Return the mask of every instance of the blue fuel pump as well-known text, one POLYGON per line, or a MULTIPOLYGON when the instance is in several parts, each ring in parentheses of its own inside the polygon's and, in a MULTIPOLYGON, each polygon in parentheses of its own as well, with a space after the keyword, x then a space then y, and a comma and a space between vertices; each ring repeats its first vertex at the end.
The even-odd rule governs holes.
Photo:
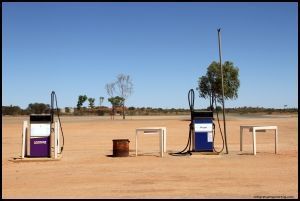
POLYGON ((194 126, 194 132, 193 151, 200 152, 213 152, 214 147, 213 146, 213 121, 212 112, 210 111, 206 111, 208 112, 199 113, 200 115, 194 118, 193 122, 194 126))
MULTIPOLYGON (((224 139, 220 128, 221 135, 223 144, 221 151, 216 151, 214 147, 215 131, 215 125, 213 121, 214 119, 213 114, 213 105, 209 106, 212 110, 212 111, 203 111, 194 109, 194 90, 190 89, 188 94, 188 98, 191 115, 191 121, 189 125, 189 133, 188 142, 186 146, 182 151, 174 153, 170 153, 170 155, 178 156, 179 155, 188 155, 186 154, 192 155, 193 152, 209 152, 218 154, 222 152, 224 148, 224 139)), ((217 112, 217 116, 219 127, 220 129, 219 117, 217 112)))

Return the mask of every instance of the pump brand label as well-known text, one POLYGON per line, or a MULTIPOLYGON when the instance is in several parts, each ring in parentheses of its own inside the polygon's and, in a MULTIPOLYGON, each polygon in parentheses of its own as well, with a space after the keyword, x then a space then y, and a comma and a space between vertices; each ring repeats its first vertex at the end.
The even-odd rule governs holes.
POLYGON ((207 135, 207 142, 213 142, 212 136, 212 132, 208 132, 207 135))
POLYGON ((47 142, 43 140, 41 141, 34 141, 34 144, 46 144, 47 142))
POLYGON ((200 124, 195 124, 195 132, 205 132, 212 131, 212 124, 210 123, 202 123, 200 124))

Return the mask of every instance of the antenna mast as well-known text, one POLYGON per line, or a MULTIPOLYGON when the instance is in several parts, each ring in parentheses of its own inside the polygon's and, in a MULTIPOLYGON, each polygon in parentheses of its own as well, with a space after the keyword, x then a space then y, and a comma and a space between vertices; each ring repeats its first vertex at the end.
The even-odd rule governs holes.
POLYGON ((223 117, 224 133, 225 142, 226 154, 228 154, 227 140, 226 129, 225 111, 224 100, 224 88, 223 71, 222 63, 221 52, 221 38, 220 33, 221 29, 220 28, 216 31, 218 31, 218 37, 219 51, 220 67, 221 71, 222 87, 222 101, 223 117))

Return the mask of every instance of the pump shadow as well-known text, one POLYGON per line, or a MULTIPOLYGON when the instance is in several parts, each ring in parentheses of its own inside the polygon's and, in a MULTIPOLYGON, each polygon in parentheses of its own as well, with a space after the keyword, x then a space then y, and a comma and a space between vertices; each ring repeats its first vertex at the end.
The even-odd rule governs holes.
POLYGON ((162 157, 158 154, 160 153, 140 153, 136 155, 139 156, 151 156, 154 157, 152 156, 157 157, 161 158, 162 157))
POLYGON ((120 158, 131 157, 135 157, 135 155, 121 156, 108 155, 104 155, 107 157, 116 158, 120 158))
POLYGON ((8 161, 16 163, 23 162, 48 162, 59 161, 61 160, 61 156, 60 158, 53 159, 55 158, 32 158, 24 157, 26 158, 16 157, 12 157, 8 159, 8 161))
MULTIPOLYGON (((120 158, 125 157, 135 157, 135 150, 133 150, 129 149, 129 151, 128 156, 114 156, 113 154, 104 155, 107 157, 118 158, 122 157, 120 158)), ((112 152, 110 153, 113 153, 113 150, 109 150, 112 152)))
POLYGON ((191 119, 182 119, 179 121, 191 121, 191 119))
MULTIPOLYGON (((252 153, 238 153, 240 154, 236 154, 239 155, 255 155, 252 153)), ((257 151, 257 153, 258 153, 258 152, 257 151)))
POLYGON ((249 155, 254 156, 261 155, 280 155, 278 153, 276 154, 274 152, 262 151, 258 151, 260 152, 256 151, 256 155, 254 155, 253 151, 251 154, 251 152, 245 153, 240 153, 237 155, 249 155))

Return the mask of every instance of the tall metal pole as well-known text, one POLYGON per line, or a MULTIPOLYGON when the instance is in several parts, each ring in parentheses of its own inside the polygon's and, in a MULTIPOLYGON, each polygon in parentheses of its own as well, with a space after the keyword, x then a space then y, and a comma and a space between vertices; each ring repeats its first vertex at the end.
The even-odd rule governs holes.
POLYGON ((224 100, 224 90, 223 75, 223 71, 221 55, 221 38, 220 33, 221 29, 218 29, 218 36, 219 52, 220 66, 221 72, 222 88, 222 103, 223 113, 223 117, 224 133, 224 138, 225 142, 226 154, 228 154, 227 140, 226 129, 225 111, 224 100))

